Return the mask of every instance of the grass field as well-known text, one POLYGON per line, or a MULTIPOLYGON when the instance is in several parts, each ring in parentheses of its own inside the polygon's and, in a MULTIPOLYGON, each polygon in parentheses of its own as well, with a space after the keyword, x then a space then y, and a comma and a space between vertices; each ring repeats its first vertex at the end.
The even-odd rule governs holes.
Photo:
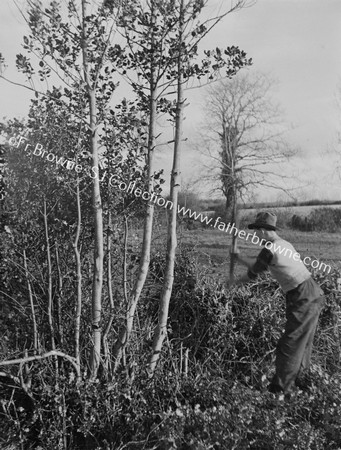
MULTIPOLYGON (((189 248, 194 247, 200 265, 205 266, 207 276, 213 276, 223 281, 228 276, 229 264, 229 253, 232 239, 230 234, 217 230, 206 229, 198 230, 190 230, 179 233, 179 244, 189 248)), ((341 263, 341 237, 339 233, 302 232, 284 229, 279 233, 282 237, 292 243, 302 258, 308 256, 321 262, 331 265, 333 271, 336 266, 340 269, 341 263)), ((238 246, 241 252, 246 255, 252 257, 256 256, 262 248, 247 241, 238 239, 238 246)), ((238 264, 236 270, 236 274, 239 275, 245 272, 245 268, 238 264)))

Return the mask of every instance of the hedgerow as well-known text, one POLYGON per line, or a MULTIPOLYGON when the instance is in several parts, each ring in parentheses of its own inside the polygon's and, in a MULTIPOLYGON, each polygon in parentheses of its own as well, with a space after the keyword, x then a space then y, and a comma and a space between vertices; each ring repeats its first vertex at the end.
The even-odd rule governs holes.
POLYGON ((145 368, 150 342, 146 338, 156 321, 158 283, 162 282, 162 254, 154 254, 151 262, 150 289, 140 305, 138 323, 126 365, 120 367, 112 380, 103 376, 93 381, 84 379, 78 384, 65 365, 57 381, 53 376, 53 365, 47 361, 36 362, 29 394, 34 406, 28 412, 22 398, 3 392, 0 425, 1 448, 35 449, 156 449, 160 450, 181 449, 274 449, 335 450, 341 447, 340 341, 339 324, 341 300, 336 290, 337 267, 332 274, 314 274, 324 289, 326 300, 315 339, 312 370, 312 388, 306 392, 299 390, 289 399, 269 393, 267 389, 274 367, 274 348, 283 329, 285 318, 285 300, 277 284, 267 275, 244 287, 231 289, 207 277, 199 270, 193 252, 181 251, 177 259, 175 282, 171 302, 167 343, 162 353, 158 367, 152 379, 148 378, 145 368))

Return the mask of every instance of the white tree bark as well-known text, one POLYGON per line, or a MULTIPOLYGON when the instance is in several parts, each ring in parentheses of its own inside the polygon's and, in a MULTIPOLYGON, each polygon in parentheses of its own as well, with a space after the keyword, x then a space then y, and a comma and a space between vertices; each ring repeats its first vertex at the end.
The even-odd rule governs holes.
POLYGON ((158 323, 155 332, 152 347, 152 353, 148 363, 148 371, 151 376, 154 372, 161 352, 163 342, 167 334, 167 325, 169 306, 173 286, 174 276, 175 255, 177 244, 177 222, 178 194, 180 187, 180 167, 181 145, 182 136, 184 103, 182 77, 182 52, 183 30, 184 17, 183 16, 183 0, 181 0, 180 5, 179 30, 179 43, 177 68, 178 72, 177 89, 177 100, 175 124, 175 135, 173 157, 173 164, 171 176, 171 186, 170 199, 173 205, 170 216, 167 233, 167 242, 166 265, 164 282, 159 305, 158 323))
MULTIPOLYGON (((103 259, 104 255, 103 248, 103 226, 102 205, 99 175, 93 178, 93 184, 92 188, 95 238, 94 249, 94 269, 92 289, 92 347, 90 359, 90 378, 96 378, 100 362, 101 342, 101 311, 102 307, 101 303, 103 279, 103 259)), ((89 119, 90 139, 90 145, 92 157, 92 166, 95 173, 99 174, 99 153, 97 121, 96 87, 92 85, 91 78, 88 53, 88 28, 86 18, 88 14, 87 10, 88 0, 82 0, 82 24, 83 28, 82 43, 83 66, 86 89, 89 99, 89 103, 90 115, 89 119)))

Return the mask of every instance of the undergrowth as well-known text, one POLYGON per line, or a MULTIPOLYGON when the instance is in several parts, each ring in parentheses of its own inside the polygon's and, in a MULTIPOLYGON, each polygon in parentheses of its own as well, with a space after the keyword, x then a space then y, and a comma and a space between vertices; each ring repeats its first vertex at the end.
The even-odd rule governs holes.
POLYGON ((91 381, 84 379, 77 384, 70 369, 64 365, 57 380, 53 365, 47 361, 36 362, 32 370, 32 384, 20 398, 17 387, 1 392, 0 437, 1 449, 113 449, 204 450, 208 449, 301 450, 341 449, 340 339, 339 324, 341 301, 336 288, 337 269, 331 274, 314 274, 325 291, 326 303, 321 315, 315 341, 312 370, 312 386, 309 392, 298 391, 289 399, 269 393, 267 387, 273 373, 275 345, 284 327, 284 298, 276 282, 265 276, 247 286, 230 290, 199 272, 193 252, 182 252, 177 259, 175 281, 169 316, 168 337, 153 379, 148 378, 145 369, 150 343, 147 338, 155 323, 157 312, 156 294, 163 278, 161 253, 152 257, 150 279, 154 281, 154 291, 150 290, 141 303, 139 309, 139 320, 125 365, 121 366, 112 380, 105 377, 91 381))

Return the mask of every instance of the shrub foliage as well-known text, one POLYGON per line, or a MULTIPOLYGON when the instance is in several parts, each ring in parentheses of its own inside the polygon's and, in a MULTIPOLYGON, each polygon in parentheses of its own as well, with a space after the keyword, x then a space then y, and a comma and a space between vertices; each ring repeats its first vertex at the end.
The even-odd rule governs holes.
POLYGON ((14 448, 67 449, 278 449, 338 449, 341 445, 340 345, 339 324, 341 301, 336 290, 337 271, 332 275, 316 275, 326 294, 326 305, 323 310, 315 340, 313 367, 313 385, 309 392, 298 391, 290 400, 267 393, 267 385, 272 374, 276 341, 282 332, 284 323, 284 298, 276 283, 266 276, 247 286, 230 290, 199 272, 194 252, 182 250, 177 260, 175 284, 171 304, 167 344, 161 356, 160 363, 153 379, 149 379, 144 370, 146 349, 149 345, 147 337, 156 320, 156 293, 162 280, 162 254, 154 254, 151 265, 150 285, 154 288, 146 293, 139 310, 139 323, 133 343, 133 355, 112 379, 83 380, 77 384, 70 366, 63 364, 56 380, 53 361, 45 360, 34 363, 31 384, 26 392, 13 382, 2 379, 1 428, 1 448, 14 448))

